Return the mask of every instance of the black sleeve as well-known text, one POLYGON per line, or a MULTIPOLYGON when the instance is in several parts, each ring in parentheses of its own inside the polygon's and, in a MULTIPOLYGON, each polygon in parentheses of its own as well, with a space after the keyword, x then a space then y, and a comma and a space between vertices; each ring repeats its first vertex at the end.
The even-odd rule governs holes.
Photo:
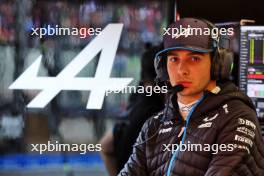
POLYGON ((122 169, 128 160, 133 151, 133 147, 145 122, 158 112, 164 107, 156 96, 148 97, 144 95, 138 100, 138 101, 132 109, 127 117, 129 123, 124 127, 122 131, 118 132, 121 133, 120 137, 114 139, 116 140, 118 144, 119 145, 115 145, 115 150, 118 168, 118 172, 122 169))
POLYGON ((146 136, 145 138, 148 128, 148 120, 144 125, 139 135, 133 148, 133 151, 127 162, 124 167, 120 172, 118 175, 119 176, 142 176, 147 176, 148 174, 147 175, 146 156, 146 142, 145 144, 146 136))

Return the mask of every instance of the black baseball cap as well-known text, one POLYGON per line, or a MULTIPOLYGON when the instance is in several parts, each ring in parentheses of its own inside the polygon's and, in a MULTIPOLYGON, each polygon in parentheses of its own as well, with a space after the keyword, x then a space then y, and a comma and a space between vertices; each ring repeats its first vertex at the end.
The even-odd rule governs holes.
POLYGON ((172 50, 186 50, 204 53, 208 53, 214 51, 217 47, 218 43, 217 42, 217 38, 212 37, 211 32, 211 31, 215 26, 206 20, 193 18, 183 18, 171 24, 166 28, 166 30, 163 35, 163 39, 164 49, 160 51, 156 54, 156 57, 162 54, 164 54, 172 50))

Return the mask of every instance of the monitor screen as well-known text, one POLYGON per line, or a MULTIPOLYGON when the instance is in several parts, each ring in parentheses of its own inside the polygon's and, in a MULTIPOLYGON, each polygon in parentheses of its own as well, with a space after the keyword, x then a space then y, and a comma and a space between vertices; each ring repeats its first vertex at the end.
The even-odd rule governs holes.
POLYGON ((239 83, 240 89, 246 93, 252 100, 255 105, 257 112, 259 118, 264 118, 264 26, 241 26, 240 47, 240 58, 239 69, 240 67, 239 74, 239 83))

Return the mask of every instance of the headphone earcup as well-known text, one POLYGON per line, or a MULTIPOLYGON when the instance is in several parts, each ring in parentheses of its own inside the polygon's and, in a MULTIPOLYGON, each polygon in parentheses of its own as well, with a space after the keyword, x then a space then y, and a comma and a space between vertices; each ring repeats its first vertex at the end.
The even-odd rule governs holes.
POLYGON ((157 56, 154 60, 154 65, 157 76, 156 77, 156 81, 160 82, 164 82, 169 80, 168 74, 167 71, 167 67, 166 69, 167 65, 166 58, 164 56, 160 55, 161 56, 157 56))
POLYGON ((219 49, 215 52, 214 57, 212 60, 211 73, 211 79, 214 80, 221 80, 221 81, 225 80, 229 80, 231 75, 233 60, 233 56, 232 52, 228 52, 227 50, 223 49, 219 49))
POLYGON ((221 70, 220 72, 221 76, 221 80, 230 80, 232 70, 233 60, 233 53, 231 52, 226 51, 228 50, 224 50, 222 54, 221 52, 222 62, 221 70))
POLYGON ((210 72, 211 76, 211 80, 218 80, 219 76, 218 71, 219 73, 219 55, 218 51, 215 51, 211 60, 211 68, 210 72))

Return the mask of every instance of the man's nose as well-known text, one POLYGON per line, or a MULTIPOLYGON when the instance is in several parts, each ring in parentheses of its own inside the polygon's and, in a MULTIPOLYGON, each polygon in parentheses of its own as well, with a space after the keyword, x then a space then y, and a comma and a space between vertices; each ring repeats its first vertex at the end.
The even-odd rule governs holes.
POLYGON ((185 60, 181 60, 179 63, 178 68, 178 73, 181 75, 188 75, 189 74, 189 70, 187 62, 185 60))

